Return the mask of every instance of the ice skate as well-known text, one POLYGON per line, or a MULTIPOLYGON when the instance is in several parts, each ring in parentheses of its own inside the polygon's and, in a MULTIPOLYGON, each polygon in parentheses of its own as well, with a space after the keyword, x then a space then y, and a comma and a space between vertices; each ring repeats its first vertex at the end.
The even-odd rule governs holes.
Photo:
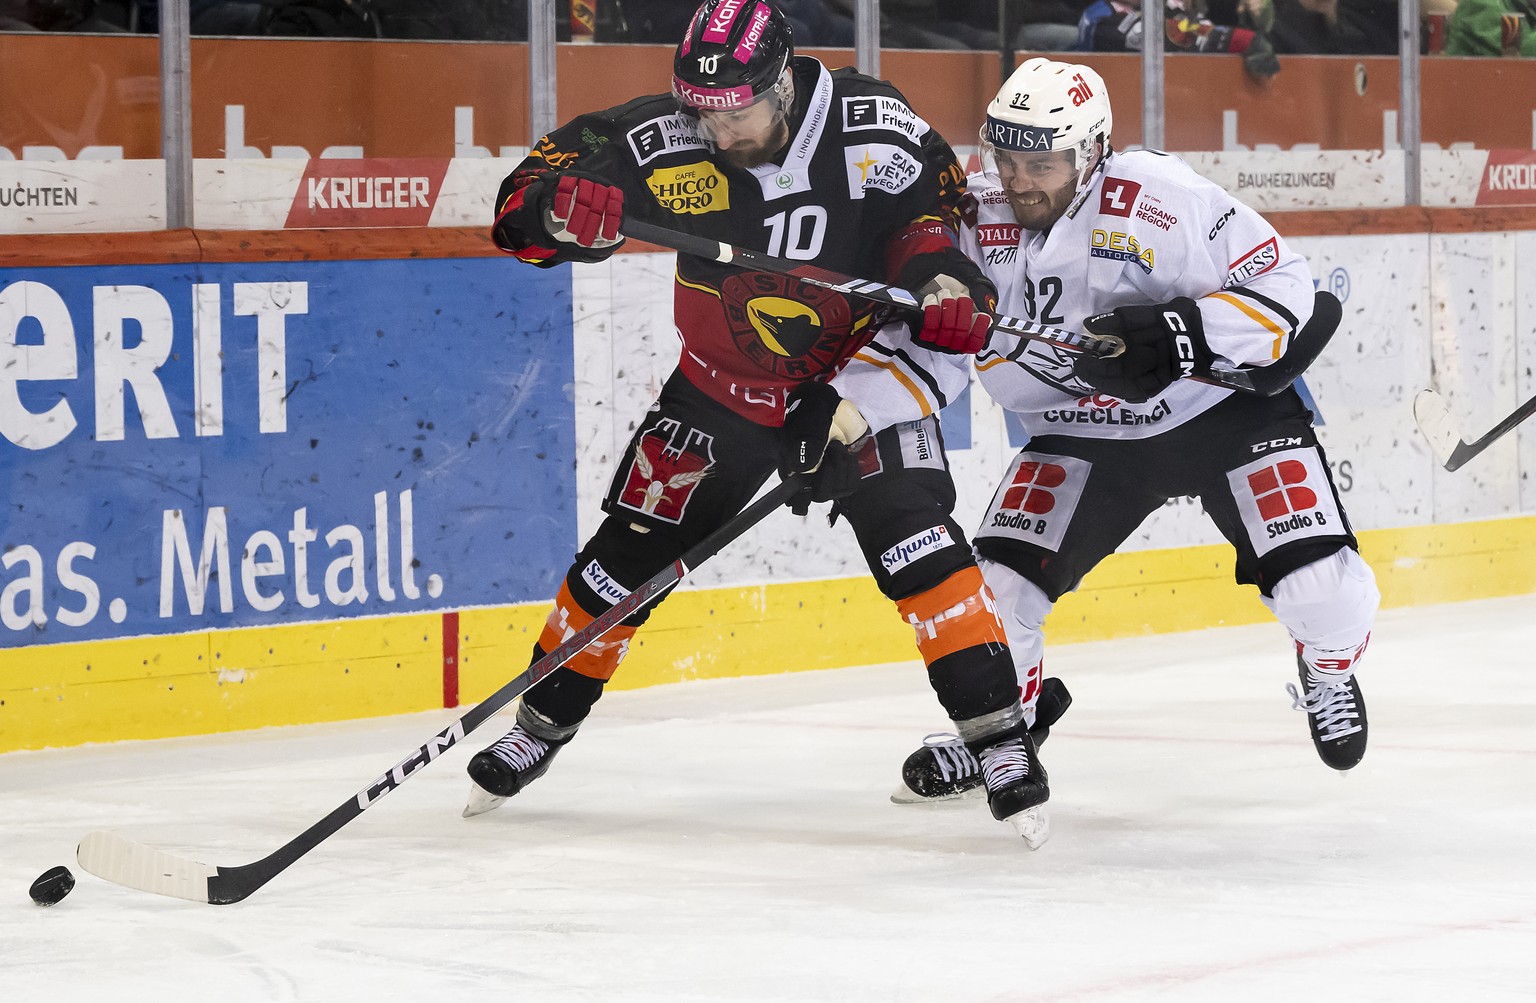
POLYGON ((981 766, 990 810, 996 819, 1009 822, 1031 851, 1036 849, 1049 839, 1049 819, 1044 806, 1049 797, 1048 776, 1039 759, 1033 738, 1021 727, 981 747, 976 754, 981 766))
POLYGON ((541 730, 542 718, 520 707, 516 726, 499 740, 472 757, 466 770, 472 780, 472 786, 462 817, 472 817, 494 809, 545 773, 556 754, 574 732, 574 728, 563 738, 544 738, 529 729, 530 719, 535 729, 541 730))
MULTIPOLYGON (((902 782, 891 795, 891 802, 899 804, 932 803, 967 798, 980 798, 984 792, 980 763, 957 736, 951 733, 937 733, 925 737, 923 747, 908 756, 902 767, 902 782)), ((1072 698, 1061 679, 1053 677, 1043 680, 1036 708, 1036 722, 1029 732, 1037 748, 1045 742, 1051 728, 1062 716, 1071 704, 1072 698)))
POLYGON ((1286 690, 1292 698, 1293 708, 1307 712, 1312 739, 1322 761, 1331 768, 1343 772, 1351 769, 1360 762, 1366 749, 1367 737, 1366 709, 1358 680, 1353 674, 1341 680, 1311 670, 1305 662, 1298 657, 1300 690, 1293 684, 1287 684, 1286 690))

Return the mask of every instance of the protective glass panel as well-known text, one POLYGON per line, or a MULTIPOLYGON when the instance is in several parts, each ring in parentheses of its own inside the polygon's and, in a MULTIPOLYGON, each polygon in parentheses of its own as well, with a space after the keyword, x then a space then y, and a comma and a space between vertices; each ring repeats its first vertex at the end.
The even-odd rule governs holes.
MULTIPOLYGON (((65 18, 64 4, 0 2, 0 191, 0 233, 24 233, 153 229, 164 226, 165 196, 160 154, 160 65, 156 38, 132 34, 97 18, 65 18)), ((93 4, 77 4, 75 14, 85 13, 93 4)))

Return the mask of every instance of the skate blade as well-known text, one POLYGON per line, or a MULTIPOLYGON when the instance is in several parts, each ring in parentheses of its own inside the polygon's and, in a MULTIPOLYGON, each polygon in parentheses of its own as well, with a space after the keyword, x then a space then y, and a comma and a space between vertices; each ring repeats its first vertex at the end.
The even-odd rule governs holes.
POLYGON ((491 794, 480 787, 472 781, 471 790, 465 807, 462 813, 462 817, 469 818, 488 812, 500 806, 507 798, 491 794))
POLYGON ((1036 850, 1048 840, 1050 833, 1049 817, 1044 806, 1040 805, 1030 808, 1011 816, 1007 820, 1031 851, 1036 850))
POLYGON ((985 788, 982 784, 964 791, 936 797, 925 797, 912 790, 903 783, 890 796, 890 801, 895 804, 929 804, 973 800, 985 797, 985 788))

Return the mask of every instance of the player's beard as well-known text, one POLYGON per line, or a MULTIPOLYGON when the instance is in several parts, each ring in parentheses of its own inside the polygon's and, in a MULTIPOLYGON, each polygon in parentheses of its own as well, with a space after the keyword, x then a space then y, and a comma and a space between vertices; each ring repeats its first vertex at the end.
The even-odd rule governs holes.
POLYGON ((758 142, 734 144, 729 150, 718 150, 718 155, 730 165, 740 169, 750 169, 775 161, 778 154, 787 143, 789 138, 787 121, 780 119, 764 139, 758 142))
POLYGON ((1070 205, 1076 193, 1075 181, 1069 181, 1061 187, 1048 191, 1036 189, 1024 192, 1017 192, 1005 189, 1010 206, 1017 222, 1027 230, 1038 232, 1047 229, 1060 219, 1070 205))

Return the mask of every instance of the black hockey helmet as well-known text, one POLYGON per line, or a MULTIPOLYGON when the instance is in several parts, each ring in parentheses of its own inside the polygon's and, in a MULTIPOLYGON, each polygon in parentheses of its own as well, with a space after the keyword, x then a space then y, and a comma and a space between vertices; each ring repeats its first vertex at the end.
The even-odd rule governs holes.
POLYGON ((789 88, 787 69, 793 55, 792 30, 786 17, 771 0, 706 0, 695 13, 676 52, 674 62, 673 93, 686 111, 728 111, 748 107, 772 93, 785 106, 789 88))

